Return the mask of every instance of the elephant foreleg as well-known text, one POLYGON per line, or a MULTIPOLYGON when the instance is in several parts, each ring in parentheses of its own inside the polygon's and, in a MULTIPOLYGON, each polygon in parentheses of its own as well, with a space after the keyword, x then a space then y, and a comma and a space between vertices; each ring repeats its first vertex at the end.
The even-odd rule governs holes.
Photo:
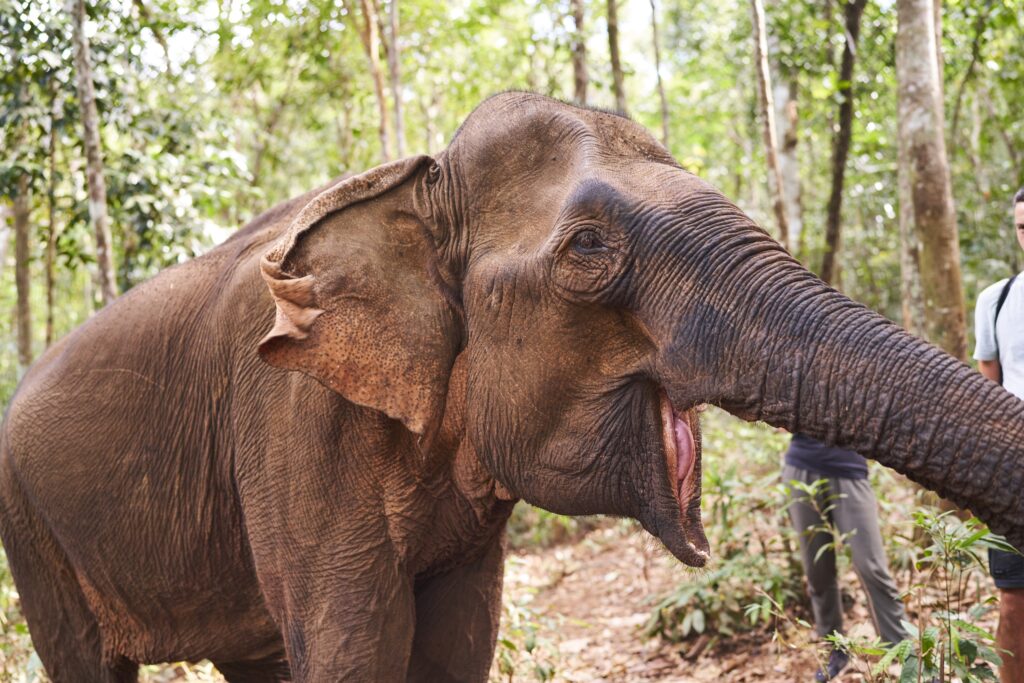
POLYGON ((485 554, 477 561, 428 580, 416 590, 416 625, 407 679, 411 683, 482 683, 487 680, 495 646, 500 618, 503 574, 504 544, 502 534, 492 542, 485 554))

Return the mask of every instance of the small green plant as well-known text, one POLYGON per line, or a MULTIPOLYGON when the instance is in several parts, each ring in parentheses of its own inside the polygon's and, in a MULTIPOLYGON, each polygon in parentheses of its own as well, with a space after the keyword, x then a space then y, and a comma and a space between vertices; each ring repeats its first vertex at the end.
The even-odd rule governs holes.
POLYGON ((659 636, 673 642, 681 642, 708 632, 716 639, 765 626, 775 613, 774 604, 786 605, 800 613, 807 608, 802 585, 802 574, 793 533, 778 517, 783 491, 776 472, 766 474, 740 473, 736 464, 728 467, 722 462, 720 467, 705 474, 704 493, 710 512, 705 521, 711 543, 718 557, 709 571, 689 575, 686 581, 658 601, 645 627, 647 636, 659 636))
POLYGON ((786 563, 778 561, 776 551, 767 556, 759 552, 738 552, 721 560, 715 569, 681 585, 657 604, 645 627, 647 636, 658 635, 675 643, 707 632, 719 636, 732 636, 739 632, 752 629, 769 619, 774 612, 772 603, 795 604, 801 601, 801 583, 787 569, 786 563))
POLYGON ((496 680, 512 683, 517 676, 529 675, 534 681, 553 681, 557 668, 559 654, 556 644, 542 634, 557 631, 550 619, 538 615, 529 605, 532 595, 528 594, 525 599, 515 602, 503 601, 502 627, 498 638, 495 663, 492 669, 492 682, 496 672, 500 678, 496 680))
POLYGON ((906 595, 916 606, 916 623, 903 621, 908 638, 894 646, 884 649, 878 641, 854 640, 837 634, 828 638, 837 646, 848 652, 861 662, 875 661, 864 673, 869 681, 909 683, 958 681, 962 683, 975 683, 998 680, 995 669, 1001 662, 994 635, 979 624, 993 608, 993 599, 982 553, 990 547, 1015 552, 1003 539, 990 533, 980 521, 974 518, 962 521, 952 512, 938 512, 931 508, 920 508, 913 514, 914 526, 928 538, 926 547, 917 546, 912 535, 902 539, 915 555, 913 563, 914 579, 906 595), (973 579, 977 579, 974 592, 969 589, 973 579))

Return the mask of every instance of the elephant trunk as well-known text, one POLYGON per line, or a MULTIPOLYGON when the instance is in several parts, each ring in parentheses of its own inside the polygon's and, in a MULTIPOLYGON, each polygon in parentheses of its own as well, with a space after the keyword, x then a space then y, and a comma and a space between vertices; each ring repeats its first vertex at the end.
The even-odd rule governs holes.
POLYGON ((766 249, 760 240, 756 253, 739 269, 746 271, 696 318, 711 332, 704 348, 705 373, 691 365, 689 375, 698 377, 702 399, 720 406, 737 416, 804 433, 828 444, 850 448, 889 466, 973 512, 1019 547, 1024 548, 1024 403, 958 360, 828 287, 777 248, 766 249), (707 348, 723 350, 711 356, 707 348))

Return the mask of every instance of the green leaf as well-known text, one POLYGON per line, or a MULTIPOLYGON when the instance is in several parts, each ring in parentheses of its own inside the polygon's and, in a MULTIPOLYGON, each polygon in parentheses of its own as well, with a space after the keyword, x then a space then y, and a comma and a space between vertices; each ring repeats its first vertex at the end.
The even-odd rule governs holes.
POLYGON ((920 661, 916 655, 911 655, 904 661, 899 680, 899 683, 917 683, 920 665, 920 661))

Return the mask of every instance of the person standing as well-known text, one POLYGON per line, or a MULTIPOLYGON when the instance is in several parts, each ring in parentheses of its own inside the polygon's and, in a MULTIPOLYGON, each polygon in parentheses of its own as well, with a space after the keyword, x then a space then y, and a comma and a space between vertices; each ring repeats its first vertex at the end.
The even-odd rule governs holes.
MULTIPOLYGON (((793 435, 785 459, 782 476, 789 489, 788 510, 792 524, 799 534, 802 559, 808 585, 816 631, 819 637, 843 632, 843 616, 834 549, 837 540, 830 529, 837 530, 851 551, 854 568, 867 593, 872 620, 881 639, 892 646, 908 637, 902 623, 905 616, 904 607, 889 569, 878 524, 877 501, 868 480, 868 471, 866 459, 855 452, 826 445, 808 436, 798 433, 793 435), (794 481, 811 486, 823 479, 824 484, 814 487, 815 499, 810 501, 806 488, 794 486, 794 481)), ((816 680, 822 682, 834 678, 849 662, 848 654, 833 648, 827 666, 816 673, 816 680)))
MULTIPOLYGON (((1011 393, 1024 400, 1024 280, 1018 275, 1000 281, 988 287, 979 295, 975 311, 976 346, 974 356, 978 363, 979 371, 986 377, 1002 385, 1011 393)), ((999 593, 1000 618, 997 634, 997 646, 1006 651, 1000 671, 1001 683, 1024 683, 1024 559, 1021 555, 990 549, 989 556, 990 570, 999 593)), ((1013 198, 1014 225, 1018 244, 1024 250, 1024 187, 1013 198)))

